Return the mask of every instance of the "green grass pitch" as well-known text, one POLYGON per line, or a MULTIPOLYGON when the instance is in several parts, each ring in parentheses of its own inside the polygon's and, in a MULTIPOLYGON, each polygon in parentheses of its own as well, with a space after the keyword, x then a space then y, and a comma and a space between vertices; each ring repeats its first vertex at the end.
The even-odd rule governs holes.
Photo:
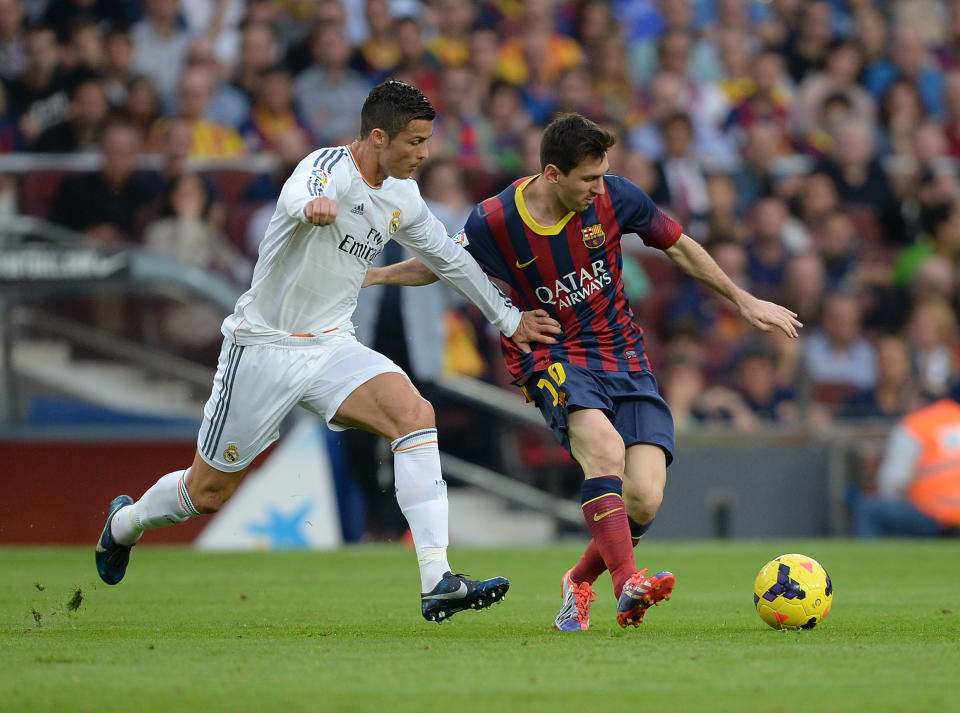
POLYGON ((368 711, 410 712, 469 711, 643 711, 671 713, 729 711, 960 712, 960 541, 880 542, 802 540, 769 542, 644 543, 638 550, 640 566, 674 571, 678 578, 673 600, 649 612, 641 629, 619 629, 608 575, 600 581, 589 632, 563 635, 550 628, 559 604, 559 577, 579 554, 579 546, 501 550, 450 549, 453 566, 474 576, 506 575, 513 582, 506 601, 485 612, 464 611, 440 626, 420 617, 415 556, 409 549, 387 546, 357 546, 330 553, 297 552, 210 554, 146 544, 136 548, 126 580, 114 588, 99 583, 91 549, 0 548, 0 711, 72 713, 368 711), (820 560, 836 586, 833 608, 824 624, 811 631, 779 632, 765 626, 752 607, 752 583, 769 557, 797 551, 820 560))

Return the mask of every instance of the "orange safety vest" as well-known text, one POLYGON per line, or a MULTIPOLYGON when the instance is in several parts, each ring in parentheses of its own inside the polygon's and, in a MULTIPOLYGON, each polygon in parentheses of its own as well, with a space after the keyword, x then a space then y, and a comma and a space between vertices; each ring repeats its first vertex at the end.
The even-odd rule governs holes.
POLYGON ((916 508, 945 526, 960 526, 960 404, 948 398, 936 402, 903 419, 903 426, 920 445, 921 450, 914 477, 906 492, 908 499, 916 508))

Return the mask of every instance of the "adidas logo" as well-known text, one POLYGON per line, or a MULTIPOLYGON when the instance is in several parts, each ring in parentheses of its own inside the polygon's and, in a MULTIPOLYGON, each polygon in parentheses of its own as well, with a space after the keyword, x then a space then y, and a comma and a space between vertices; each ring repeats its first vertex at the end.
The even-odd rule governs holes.
POLYGON ((363 215, 364 211, 364 207, 363 203, 361 203, 356 205, 351 208, 351 213, 359 215, 363 215))

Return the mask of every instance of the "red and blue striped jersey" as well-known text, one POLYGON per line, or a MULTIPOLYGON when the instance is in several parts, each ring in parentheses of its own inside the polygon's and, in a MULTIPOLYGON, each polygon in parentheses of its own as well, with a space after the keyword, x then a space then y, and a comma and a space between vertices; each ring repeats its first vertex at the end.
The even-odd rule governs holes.
POLYGON ((458 239, 489 275, 509 285, 511 299, 521 310, 543 309, 562 324, 564 332, 558 345, 535 344, 531 354, 522 353, 510 339, 502 338, 503 355, 511 376, 520 384, 529 374, 546 369, 553 362, 560 361, 594 370, 617 371, 649 371, 649 363, 643 348, 643 330, 636 324, 623 287, 621 235, 637 233, 647 245, 661 249, 671 247, 681 235, 681 226, 657 208, 648 195, 628 180, 614 175, 604 176, 605 190, 584 213, 570 213, 555 226, 539 226, 527 210, 521 191, 533 178, 520 179, 497 195, 476 206, 458 239))

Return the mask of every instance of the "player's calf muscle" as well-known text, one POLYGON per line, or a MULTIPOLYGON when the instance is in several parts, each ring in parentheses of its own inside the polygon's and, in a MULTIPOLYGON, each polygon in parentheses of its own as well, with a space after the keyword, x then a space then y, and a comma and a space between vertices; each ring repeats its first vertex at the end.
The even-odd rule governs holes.
POLYGON ((191 498, 196 508, 200 514, 213 514, 219 511, 229 498, 229 494, 220 491, 208 489, 204 489, 196 493, 191 493, 191 498))
POLYGON ((187 478, 186 485, 192 501, 197 510, 202 514, 212 514, 218 512, 226 501, 230 498, 243 476, 246 469, 236 472, 229 473, 220 471, 206 463, 197 455, 187 478))

